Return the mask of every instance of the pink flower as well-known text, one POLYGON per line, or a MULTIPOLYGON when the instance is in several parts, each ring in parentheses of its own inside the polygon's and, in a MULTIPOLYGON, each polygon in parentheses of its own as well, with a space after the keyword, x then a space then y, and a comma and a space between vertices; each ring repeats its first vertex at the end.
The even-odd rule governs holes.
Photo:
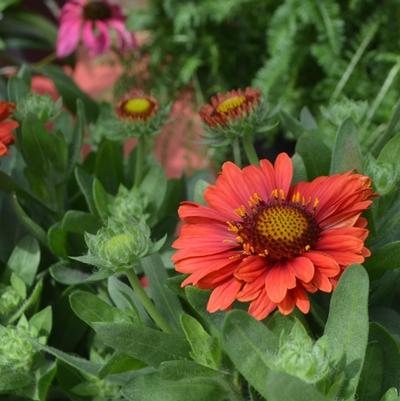
POLYGON ((125 18, 119 5, 112 4, 107 0, 69 0, 63 7, 61 11, 60 21, 60 25, 57 42, 57 56, 61 58, 70 55, 77 47, 81 37, 84 45, 89 51, 92 57, 107 52, 111 46, 111 41, 110 28, 116 32, 118 49, 123 50, 136 47, 137 44, 134 35, 126 30, 125 25, 125 18))

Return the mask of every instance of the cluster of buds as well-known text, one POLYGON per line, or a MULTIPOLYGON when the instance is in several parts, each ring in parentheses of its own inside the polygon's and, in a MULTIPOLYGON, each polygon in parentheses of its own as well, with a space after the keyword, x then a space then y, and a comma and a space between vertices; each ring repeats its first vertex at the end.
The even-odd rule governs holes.
POLYGON ((5 286, 0 289, 0 318, 7 316, 14 312, 18 306, 19 306, 23 299, 16 289, 11 286, 5 286))
POLYGON ((10 326, 6 327, 0 325, 0 373, 4 370, 6 371, 10 369, 16 371, 29 372, 33 364, 36 351, 33 346, 31 340, 31 335, 27 321, 23 318, 16 327, 10 326))
POLYGON ((34 114, 43 124, 54 118, 61 112, 62 103, 62 99, 60 97, 56 102, 48 95, 39 95, 35 93, 30 93, 18 102, 17 108, 15 114, 17 118, 21 121, 25 119, 29 114, 34 114))
POLYGON ((110 214, 114 220, 122 221, 126 221, 130 218, 141 219, 147 220, 148 215, 146 215, 145 210, 147 206, 147 202, 143 194, 138 190, 140 189, 134 187, 130 190, 120 184, 117 195, 110 201, 108 207, 110 214))

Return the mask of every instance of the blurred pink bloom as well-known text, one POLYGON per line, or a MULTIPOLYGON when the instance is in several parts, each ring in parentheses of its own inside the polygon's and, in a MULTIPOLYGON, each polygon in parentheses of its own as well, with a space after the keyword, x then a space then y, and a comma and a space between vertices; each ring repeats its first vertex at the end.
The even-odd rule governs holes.
POLYGON ((125 17, 120 6, 116 4, 111 3, 107 0, 69 0, 63 7, 61 11, 60 24, 57 41, 57 56, 61 58, 67 56, 73 52, 77 47, 81 38, 85 47, 88 49, 91 56, 95 56, 107 52, 111 46, 111 41, 110 28, 116 32, 117 40, 117 46, 120 51, 138 46, 137 45, 134 35, 126 30, 125 25, 125 17))
POLYGON ((53 100, 57 100, 59 97, 59 95, 52 80, 44 76, 34 76, 33 78, 32 76, 32 81, 31 88, 32 92, 42 95, 47 94, 51 96, 53 100))

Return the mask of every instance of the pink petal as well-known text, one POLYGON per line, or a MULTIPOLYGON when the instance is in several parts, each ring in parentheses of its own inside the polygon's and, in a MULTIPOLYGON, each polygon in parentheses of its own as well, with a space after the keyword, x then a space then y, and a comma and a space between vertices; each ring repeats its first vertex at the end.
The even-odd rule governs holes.
POLYGON ((80 37, 81 27, 81 20, 70 21, 66 22, 61 25, 58 33, 57 42, 57 57, 62 58, 67 56, 71 54, 75 50, 78 45, 80 37))

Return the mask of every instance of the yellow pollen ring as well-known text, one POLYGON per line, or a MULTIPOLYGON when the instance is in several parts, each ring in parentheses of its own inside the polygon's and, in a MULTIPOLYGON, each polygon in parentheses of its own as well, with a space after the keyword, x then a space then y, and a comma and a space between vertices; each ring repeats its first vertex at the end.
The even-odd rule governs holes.
POLYGON ((145 98, 133 98, 126 101, 123 107, 125 112, 135 114, 144 113, 148 111, 149 111, 151 104, 149 100, 145 98))
POLYGON ((226 113, 241 106, 242 104, 246 102, 246 97, 242 96, 234 96, 232 97, 227 99, 220 103, 216 108, 217 111, 221 113, 226 113))

